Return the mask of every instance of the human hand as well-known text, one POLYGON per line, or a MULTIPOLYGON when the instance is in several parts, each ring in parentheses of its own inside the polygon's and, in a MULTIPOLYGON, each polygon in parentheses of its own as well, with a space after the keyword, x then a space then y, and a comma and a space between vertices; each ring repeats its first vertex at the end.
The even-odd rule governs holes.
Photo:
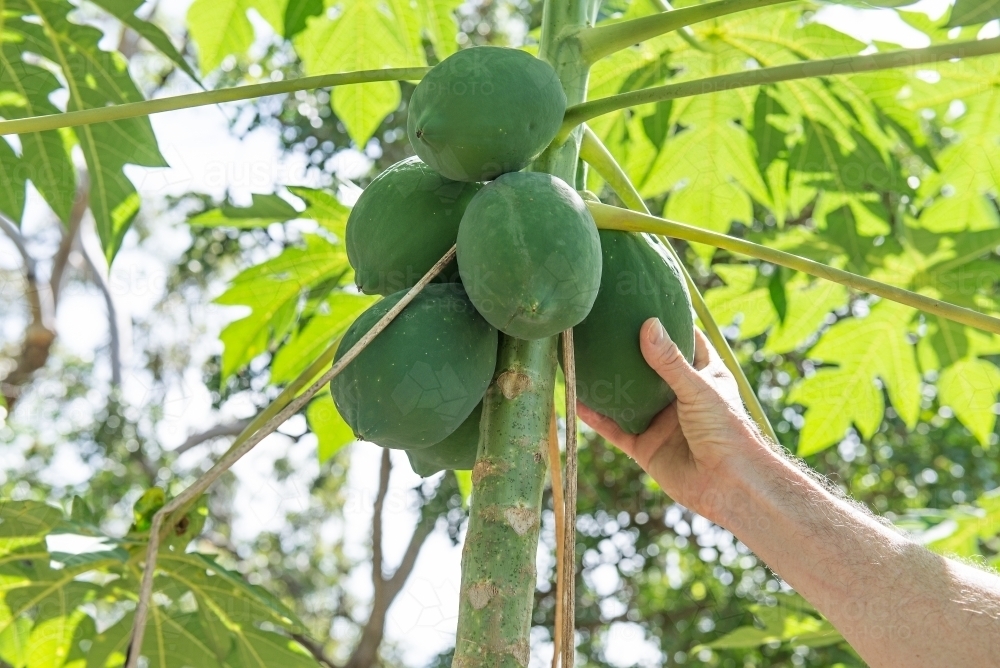
POLYGON ((656 318, 645 321, 640 333, 640 346, 646 361, 675 391, 677 400, 657 415, 644 433, 637 435, 626 433, 613 420, 578 403, 578 413, 585 423, 636 461, 675 501, 716 522, 724 523, 728 481, 751 466, 753 458, 773 453, 745 410, 735 380, 702 332, 697 330, 694 365, 689 364, 656 318))

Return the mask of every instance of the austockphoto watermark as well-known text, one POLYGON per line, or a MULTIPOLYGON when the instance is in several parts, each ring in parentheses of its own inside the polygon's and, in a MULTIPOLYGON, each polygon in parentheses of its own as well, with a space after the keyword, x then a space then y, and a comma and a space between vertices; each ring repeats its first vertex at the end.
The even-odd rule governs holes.
MULTIPOLYGON (((401 267, 376 271, 366 271, 362 274, 356 274, 356 279, 360 281, 359 285, 368 293, 389 295, 408 289, 416 285, 431 267, 432 263, 416 265, 411 263, 401 267)), ((441 307, 460 312, 468 308, 461 302, 465 301, 465 292, 459 282, 460 279, 456 263, 451 262, 435 277, 434 281, 448 287, 437 289, 451 292, 455 296, 462 297, 462 300, 450 300, 441 303, 441 307)))
MULTIPOLYGON (((414 489, 389 489, 386 494, 383 505, 383 514, 410 514, 418 512, 422 506, 419 494, 414 489)), ((378 489, 373 487, 364 487, 356 488, 352 487, 346 491, 344 501, 343 510, 344 516, 370 515, 378 496, 378 489)))
POLYGON ((639 406, 635 399, 635 381, 616 374, 613 378, 603 379, 587 382, 577 382, 576 387, 578 400, 594 408, 604 415, 613 419, 627 422, 635 419, 639 406))
POLYGON ((400 415, 404 417, 411 416, 415 411, 432 415, 457 427, 468 413, 470 393, 459 374, 447 363, 437 370, 425 362, 419 361, 412 365, 403 379, 393 390, 391 397, 400 415))

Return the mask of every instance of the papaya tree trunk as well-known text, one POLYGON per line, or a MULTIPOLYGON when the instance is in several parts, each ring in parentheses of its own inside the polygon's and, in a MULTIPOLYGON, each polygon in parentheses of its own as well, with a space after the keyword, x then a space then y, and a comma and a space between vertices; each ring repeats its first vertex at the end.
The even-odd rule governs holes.
MULTIPOLYGON (((453 668, 527 668, 530 652, 529 637, 536 579, 535 563, 540 525, 542 495, 547 471, 549 426, 554 409, 553 398, 557 360, 557 337, 527 342, 503 335, 496 376, 485 397, 477 460, 473 472, 473 489, 469 523, 463 551, 459 617, 453 668)), ((597 0, 545 0, 540 56, 556 68, 570 105, 585 101, 588 72, 574 31, 592 23, 597 0)), ((534 163, 533 170, 548 172, 575 186, 576 182, 580 134, 579 128, 562 146, 549 150, 534 163)))
POLYGON ((504 337, 497 374, 485 397, 477 461, 473 470, 473 499, 463 554, 460 611, 453 668, 492 667, 523 668, 528 665, 529 647, 528 642, 535 585, 535 559, 539 535, 541 502, 547 468, 549 421, 552 415, 556 362, 555 338, 527 341, 504 337))

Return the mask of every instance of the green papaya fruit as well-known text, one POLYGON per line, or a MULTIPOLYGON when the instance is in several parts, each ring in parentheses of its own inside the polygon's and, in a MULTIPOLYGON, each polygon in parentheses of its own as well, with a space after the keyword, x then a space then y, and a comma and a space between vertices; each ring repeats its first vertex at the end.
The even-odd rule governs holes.
POLYGON ((588 407, 615 420, 622 429, 634 435, 645 431, 652 419, 675 399, 674 392, 646 362, 639 347, 639 335, 642 324, 651 317, 658 317, 687 360, 692 362, 694 353, 694 323, 690 296, 680 269, 674 258, 658 239, 645 234, 600 230, 603 264, 600 291, 588 317, 574 329, 574 342, 578 399, 588 407))
MULTIPOLYGON (((476 311, 459 284, 433 284, 426 287, 331 383, 331 391, 338 410, 359 438, 385 447, 402 449, 427 447, 443 440, 457 429, 481 401, 492 379, 496 361, 498 334, 476 311)), ((387 312, 406 294, 404 290, 384 298, 362 313, 346 332, 337 352, 338 360, 387 312)))
POLYGON ((459 227, 457 256, 461 278, 472 302, 488 322, 510 336, 528 340, 548 337, 574 326, 587 316, 597 296, 601 280, 601 259, 600 240, 594 220, 579 194, 558 178, 544 173, 521 172, 502 175, 482 188, 470 202, 459 227))
POLYGON ((409 104, 407 131, 413 149, 423 161, 448 178, 463 181, 488 181, 504 173, 521 170, 550 143, 560 128, 568 101, 556 73, 548 63, 520 50, 490 46, 481 46, 458 51, 434 67, 415 88, 409 104))
POLYGON ((422 477, 427 477, 444 470, 471 470, 475 464, 477 454, 482 412, 482 402, 476 408, 457 430, 440 442, 426 448, 406 450, 412 470, 422 477))
MULTIPOLYGON (((355 271, 355 281, 360 290, 367 294, 388 294, 411 287, 454 245, 460 221, 466 207, 481 185, 454 181, 443 177, 417 158, 413 157, 394 164, 373 180, 364 191, 351 211, 346 228, 346 243, 348 258, 355 271)), ((436 280, 441 282, 458 281, 457 264, 453 262, 443 270, 436 280)))

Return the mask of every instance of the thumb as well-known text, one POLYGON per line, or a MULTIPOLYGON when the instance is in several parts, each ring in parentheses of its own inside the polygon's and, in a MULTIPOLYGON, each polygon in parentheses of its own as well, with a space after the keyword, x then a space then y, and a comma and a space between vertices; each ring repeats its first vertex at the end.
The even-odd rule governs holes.
POLYGON ((675 392, 681 403, 693 403, 704 389, 704 381, 693 366, 686 360, 678 347, 672 340, 658 318, 650 318, 643 325, 640 332, 640 347, 646 361, 675 392))

